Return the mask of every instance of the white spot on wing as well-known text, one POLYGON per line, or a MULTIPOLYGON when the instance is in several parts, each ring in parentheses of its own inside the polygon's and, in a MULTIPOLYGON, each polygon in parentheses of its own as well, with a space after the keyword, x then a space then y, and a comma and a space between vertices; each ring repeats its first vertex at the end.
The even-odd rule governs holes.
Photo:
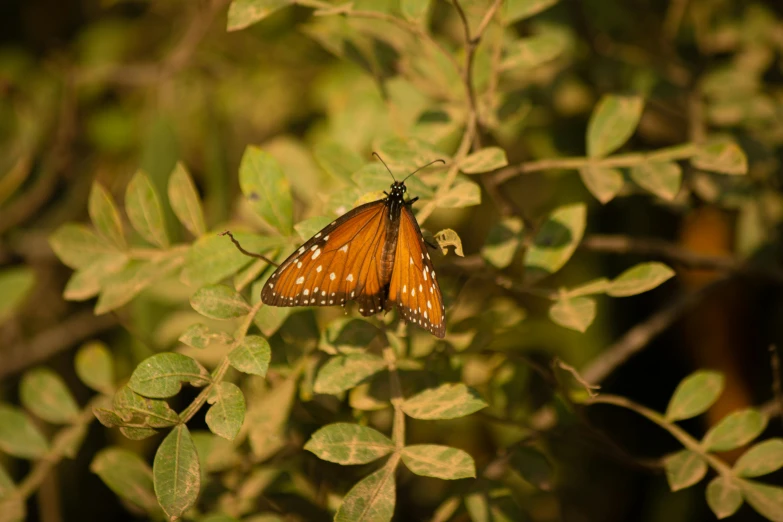
POLYGON ((319 233, 315 234, 314 237, 315 238, 319 238, 321 235, 320 231, 319 233))
POLYGON ((296 279, 295 283, 298 284, 302 284, 304 281, 304 276, 300 276, 300 277, 296 279))
POLYGON ((344 246, 339 249, 339 251, 341 251, 347 253, 348 249, 348 244, 345 244, 344 246))
POLYGON ((303 291, 303 295, 309 295, 309 289, 304 289, 303 291))
POLYGON ((319 249, 317 250, 316 250, 312 256, 313 261, 314 260, 320 256, 321 252, 321 250, 319 249))
POLYGON ((352 282, 354 278, 353 279, 353 274, 348 274, 347 278, 346 279, 347 281, 352 282))
POLYGON ((322 265, 318 265, 318 267, 316 269, 317 273, 320 273, 322 270, 322 265))
POLYGON ((329 278, 330 276, 330 280, 335 280, 336 276, 337 275, 333 272, 331 272, 329 278))

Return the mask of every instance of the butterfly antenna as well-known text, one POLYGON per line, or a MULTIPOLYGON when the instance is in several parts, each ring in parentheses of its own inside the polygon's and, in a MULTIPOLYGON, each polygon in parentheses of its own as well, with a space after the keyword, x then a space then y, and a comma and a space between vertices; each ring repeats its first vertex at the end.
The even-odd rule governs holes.
POLYGON ((372 153, 375 157, 379 158, 378 159, 387 169, 395 182, 397 181, 392 172, 388 166, 383 160, 378 153, 374 152, 372 153))
POLYGON ((440 162, 444 164, 445 165, 446 164, 445 160, 441 159, 437 159, 429 163, 418 168, 411 173, 403 179, 403 183, 417 172, 434 164, 440 162))

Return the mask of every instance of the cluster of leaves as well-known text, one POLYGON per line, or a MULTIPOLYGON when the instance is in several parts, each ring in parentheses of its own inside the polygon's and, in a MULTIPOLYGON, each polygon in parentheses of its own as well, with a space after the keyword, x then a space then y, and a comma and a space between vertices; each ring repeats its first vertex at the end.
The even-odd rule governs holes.
MULTIPOLYGON (((580 202, 564 204, 561 196, 548 208, 495 220, 477 248, 483 279, 508 275, 512 288, 548 299, 550 321, 571 331, 586 332, 596 318, 597 296, 624 297, 646 292, 673 278, 673 270, 661 262, 641 262, 612 278, 602 277, 555 290, 542 287, 572 259, 586 231, 589 207, 640 192, 671 205, 686 206, 688 194, 738 208, 752 218, 763 210, 739 180, 749 169, 745 153, 730 136, 717 134, 654 150, 624 152, 641 126, 646 96, 604 94, 594 103, 580 151, 569 158, 548 138, 532 136, 528 153, 539 161, 508 165, 522 129, 539 125, 530 90, 565 76, 576 57, 577 35, 567 22, 546 13, 558 0, 467 1, 444 16, 443 35, 434 36, 429 25, 437 3, 424 1, 330 3, 318 0, 233 0, 228 10, 228 31, 244 29, 296 4, 313 10, 302 31, 330 52, 354 65, 318 83, 324 119, 302 143, 284 139, 245 148, 237 174, 242 194, 231 222, 215 218, 211 229, 194 180, 182 163, 162 173, 138 171, 127 184, 121 205, 102 184, 94 183, 86 206, 93 225, 63 224, 50 237, 51 249, 73 272, 63 296, 72 302, 96 299, 95 314, 119 311, 144 298, 166 309, 155 331, 162 351, 139 362, 126 382, 115 378, 109 349, 94 343, 77 352, 76 369, 83 382, 100 394, 81 411, 54 372, 37 368, 24 376, 20 391, 23 406, 41 420, 67 426, 49 442, 17 407, 0 406, 0 449, 12 456, 47 463, 75 453, 91 416, 130 439, 156 445, 152 465, 120 443, 100 451, 91 468, 133 510, 154 518, 185 518, 208 522, 277 520, 278 506, 258 504, 260 493, 296 491, 308 504, 284 508, 307 519, 310 506, 339 520, 390 520, 395 510, 397 484, 407 474, 451 480, 481 477, 445 488, 435 520, 447 520, 464 512, 473 520, 521 520, 525 512, 509 484, 546 492, 554 488, 554 473, 544 450, 523 443, 518 428, 540 404, 528 396, 529 370, 502 351, 509 342, 517 346, 525 313, 517 301, 487 289, 463 291, 460 278, 441 277, 448 308, 449 335, 442 342, 406 325, 391 313, 380 319, 344 317, 337 310, 262 307, 260 291, 272 270, 265 261, 244 256, 220 233, 228 226, 245 249, 280 260, 327 223, 358 204, 378 198, 391 181, 383 165, 366 161, 371 149, 379 153, 396 175, 440 158, 447 162, 407 180, 421 223, 433 216, 458 223, 482 200, 482 183, 534 171, 577 172, 587 192, 580 202), (514 426, 492 431, 514 476, 500 480, 482 474, 452 427, 472 428, 470 415, 478 412, 514 426), (324 461, 346 466, 371 464, 325 488, 301 463, 302 447, 324 461), (406 441, 406 427, 420 421, 449 421, 427 433, 446 445, 406 441), (187 428, 203 407, 208 432, 187 428), (178 410, 192 388, 197 395, 178 410)), ((748 480, 781 468, 781 440, 772 439, 755 444, 731 468, 713 454, 750 443, 763 432, 767 419, 755 410, 735 412, 697 441, 673 423, 705 412, 721 392, 723 379, 715 372, 700 372, 682 382, 664 416, 610 395, 591 399, 588 404, 606 402, 634 410, 671 432, 686 448, 664 460, 672 491, 695 485, 711 465, 719 474, 707 487, 707 501, 718 518, 732 515, 745 500, 769 520, 780 520, 783 490, 748 480)), ((739 60, 743 66, 709 72, 704 87, 708 122, 725 127, 737 125, 774 148, 776 135, 763 136, 770 98, 759 86, 765 60, 739 60), (752 67, 751 82, 742 67, 752 67)), ((0 322, 34 287, 31 270, 14 268, 0 272, 0 322)), ((23 500, 38 484, 25 479, 18 485, 0 471, 0 520, 22 520, 23 500)), ((29 172, 24 153, 0 191, 0 205, 29 172)), ((445 254, 450 246, 462 257, 462 240, 453 229, 433 234, 445 254)), ((764 38, 775 40, 757 12, 737 22, 762 26, 764 38)), ((731 45, 744 54, 758 51, 740 38, 731 45)), ((579 84, 564 82, 564 90, 583 94, 579 84)), ((107 141, 97 117, 95 139, 107 141)), ((765 185, 767 199, 778 200, 765 185)))

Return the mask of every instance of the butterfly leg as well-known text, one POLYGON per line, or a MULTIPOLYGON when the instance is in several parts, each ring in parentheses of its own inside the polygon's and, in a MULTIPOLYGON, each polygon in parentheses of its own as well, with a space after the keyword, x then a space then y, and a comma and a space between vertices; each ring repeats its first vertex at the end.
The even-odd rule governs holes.
POLYGON ((404 203, 408 206, 410 206, 419 199, 419 197, 415 197, 404 203))
POLYGON ((426 245, 433 249, 434 250, 438 250, 439 248, 440 247, 436 244, 431 243, 429 240, 425 239, 424 241, 426 245))

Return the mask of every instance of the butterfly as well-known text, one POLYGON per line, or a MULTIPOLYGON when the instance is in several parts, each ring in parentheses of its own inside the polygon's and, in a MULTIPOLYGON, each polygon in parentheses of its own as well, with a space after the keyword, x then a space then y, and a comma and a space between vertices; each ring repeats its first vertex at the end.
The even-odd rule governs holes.
POLYGON ((405 201, 406 188, 405 181, 419 170, 442 160, 437 160, 416 170, 401 181, 397 181, 384 161, 378 157, 395 180, 384 198, 358 206, 323 228, 287 258, 269 278, 263 288, 261 297, 264 304, 274 306, 323 306, 344 305, 351 300, 357 302, 361 315, 368 316, 389 311, 396 306, 405 321, 423 328, 439 338, 445 337, 445 311, 441 292, 424 238, 411 208, 418 197, 405 201))

